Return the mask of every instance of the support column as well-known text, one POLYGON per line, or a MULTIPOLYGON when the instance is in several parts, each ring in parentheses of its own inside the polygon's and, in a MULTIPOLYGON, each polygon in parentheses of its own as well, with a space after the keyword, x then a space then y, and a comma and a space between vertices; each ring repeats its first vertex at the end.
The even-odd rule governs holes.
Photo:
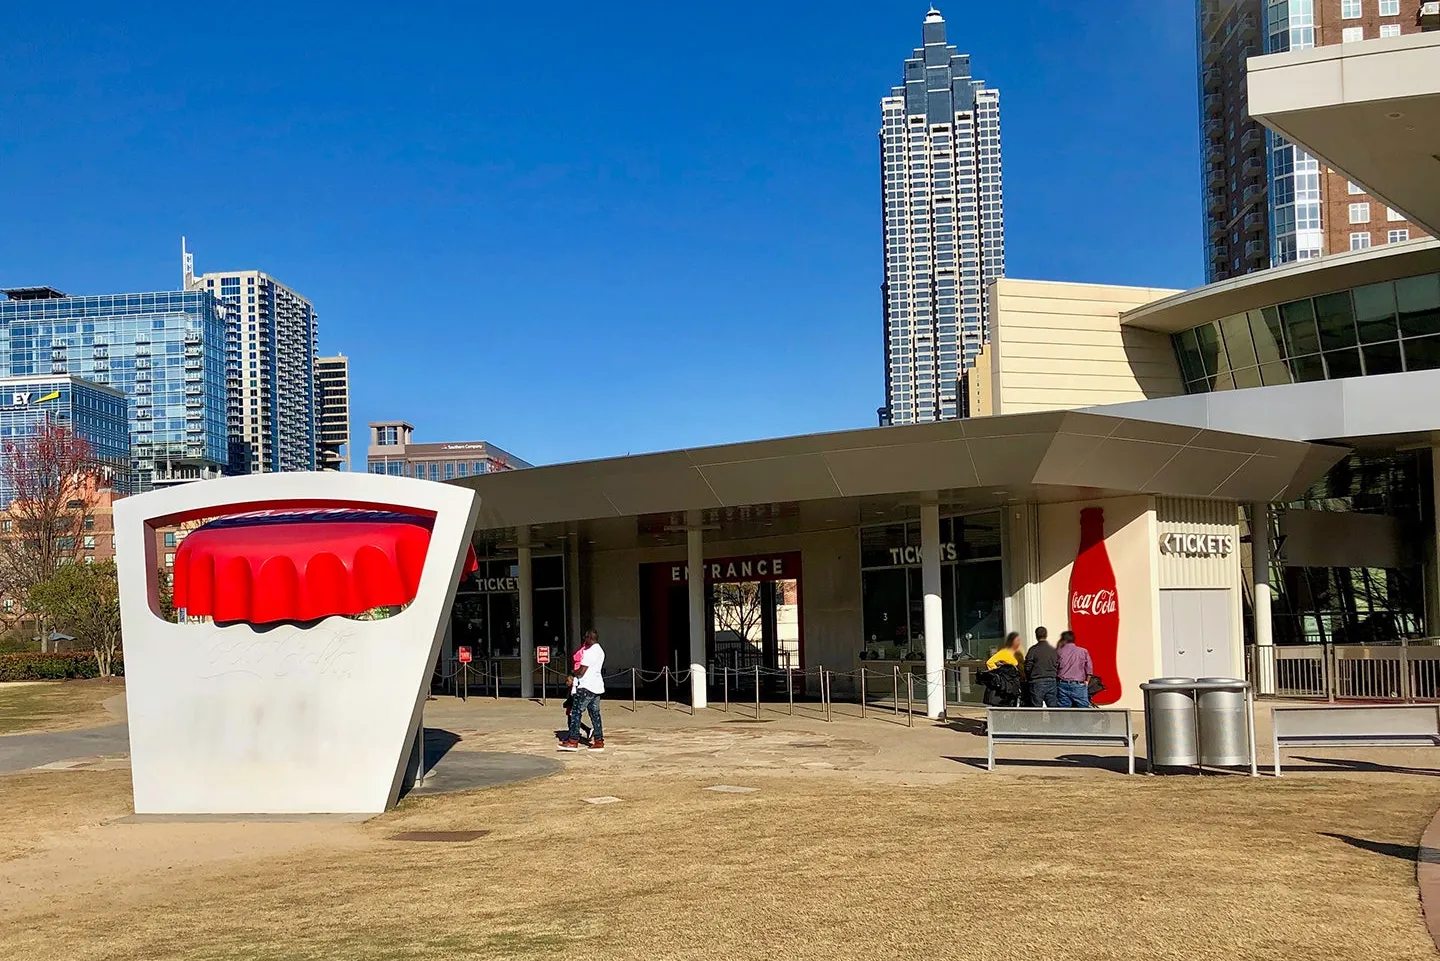
POLYGON ((1268 503, 1251 504, 1251 538, 1254 593, 1253 602, 1254 635, 1256 644, 1255 657, 1255 681, 1258 695, 1273 695, 1275 691, 1275 670, 1273 640, 1273 625, 1271 609, 1271 529, 1268 503))
POLYGON ((1431 450, 1431 460, 1432 506, 1435 519, 1431 542, 1433 546, 1427 565, 1427 595, 1425 636, 1430 637, 1440 636, 1440 446, 1433 446, 1431 450))
POLYGON ((520 669, 521 698, 529 699, 535 697, 534 662, 534 617, 532 563, 532 553, 528 543, 528 532, 522 529, 520 546, 518 547, 517 582, 519 597, 520 669))
POLYGON ((924 499, 921 506, 921 553, 924 614, 927 716, 934 719, 943 718, 945 711, 943 613, 941 579, 941 552, 938 495, 931 494, 924 499))
POLYGON ((690 512, 687 518, 686 532, 687 546, 687 581, 691 695, 692 708, 699 710, 707 707, 706 665, 705 584, 703 550, 703 532, 699 512, 690 512))

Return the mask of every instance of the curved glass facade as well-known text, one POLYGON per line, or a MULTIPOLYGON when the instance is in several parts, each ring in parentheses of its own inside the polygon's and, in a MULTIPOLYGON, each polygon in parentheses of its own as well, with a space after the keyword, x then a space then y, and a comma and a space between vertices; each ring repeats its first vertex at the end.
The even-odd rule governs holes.
POLYGON ((1315 296, 1237 314, 1173 335, 1173 341, 1187 393, 1194 393, 1440 368, 1440 275, 1434 273, 1315 296))

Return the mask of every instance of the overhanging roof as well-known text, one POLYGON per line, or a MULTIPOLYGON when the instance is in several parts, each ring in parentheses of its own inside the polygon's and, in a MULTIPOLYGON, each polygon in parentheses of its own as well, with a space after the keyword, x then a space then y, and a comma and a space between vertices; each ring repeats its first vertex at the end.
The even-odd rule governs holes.
POLYGON ((486 474, 449 482, 475 489, 482 496, 478 529, 489 530, 776 504, 917 496, 932 491, 947 495, 973 489, 1016 500, 1053 500, 1122 493, 1207 497, 1244 501, 1268 501, 1309 485, 1344 455, 1346 449, 1088 413, 1055 411, 800 436, 486 474))
POLYGON ((1248 61, 1248 102, 1251 115, 1364 187, 1369 193, 1407 216, 1430 233, 1440 235, 1440 33, 1423 33, 1340 44, 1253 58, 1248 61))
POLYGON ((1138 307, 1121 315, 1121 324, 1170 334, 1251 310, 1333 292, 1440 271, 1440 241, 1426 238, 1292 263, 1197 288, 1138 307))

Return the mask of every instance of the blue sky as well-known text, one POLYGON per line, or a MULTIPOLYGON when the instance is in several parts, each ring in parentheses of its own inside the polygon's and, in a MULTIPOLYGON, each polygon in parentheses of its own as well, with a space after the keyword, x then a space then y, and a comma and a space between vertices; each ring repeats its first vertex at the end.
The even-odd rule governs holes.
MULTIPOLYGON (((313 299, 321 314, 321 351, 351 356, 356 449, 363 470, 365 420, 403 416, 425 441, 488 439, 536 464, 873 424, 882 399, 878 107, 919 38, 926 2, 734 3, 261 2, 239 5, 81 2, 13 5, 0 36, 6 131, 0 138, 0 286, 50 284, 77 294, 178 288, 180 235, 188 235, 199 270, 263 269, 313 299)), ((1014 277, 1186 287, 1202 282, 1192 13, 1177 4, 1127 0, 1102 5, 1044 2, 943 4, 951 41, 972 55, 973 72, 1001 90, 1008 270, 1014 277)))

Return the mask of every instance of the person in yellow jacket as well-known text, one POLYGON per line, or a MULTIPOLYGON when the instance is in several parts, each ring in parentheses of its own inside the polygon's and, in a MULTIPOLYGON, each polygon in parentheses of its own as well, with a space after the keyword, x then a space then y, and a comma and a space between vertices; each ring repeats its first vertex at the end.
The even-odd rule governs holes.
POLYGON ((1004 645, 992 655, 986 662, 987 670, 993 670, 1000 664, 1008 664, 1014 667, 1023 677, 1024 669, 1024 654, 1021 648, 1021 635, 1017 632, 1012 632, 1007 635, 1004 645))
POLYGON ((983 700, 985 704, 993 706, 1012 707, 1024 702, 1024 656, 1019 633, 1011 632, 1006 638, 1003 646, 986 660, 986 674, 981 678, 987 687, 983 700))

